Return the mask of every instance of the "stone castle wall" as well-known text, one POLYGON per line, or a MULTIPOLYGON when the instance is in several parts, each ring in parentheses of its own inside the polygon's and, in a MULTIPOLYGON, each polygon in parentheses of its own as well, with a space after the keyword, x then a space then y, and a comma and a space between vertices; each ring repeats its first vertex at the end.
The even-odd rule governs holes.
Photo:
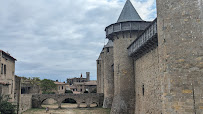
POLYGON ((21 113, 31 108, 32 108, 32 94, 21 94, 20 101, 19 105, 20 103, 19 109, 20 114, 21 113))
MULTIPOLYGON (((133 57, 128 57, 127 48, 132 41, 136 39, 137 35, 129 35, 129 33, 125 31, 119 32, 109 35, 109 39, 113 39, 114 45, 113 51, 114 53, 114 96, 111 110, 111 114, 125 114, 123 113, 136 114, 201 114, 203 111, 203 102, 202 98, 203 92, 203 35, 203 0, 157 0, 157 16, 158 46, 141 57, 133 61, 133 57)), ((107 35, 116 29, 108 26, 105 30, 106 30, 107 35)), ((146 51, 144 45, 140 51, 146 51)), ((147 36, 151 33, 145 31, 147 36)), ((137 54, 141 54, 138 50, 137 54)), ((120 23, 120 30, 122 27, 120 23)), ((106 83, 104 83, 105 88, 106 83)))
POLYGON ((203 102, 202 98, 203 92, 202 88, 203 88, 203 0, 181 0, 177 1, 173 0, 157 0, 158 26, 158 34, 160 66, 160 71, 162 78, 162 91, 164 92, 162 97, 163 101, 163 113, 194 114, 201 114, 203 111, 203 102))
POLYGON ((114 78, 112 66, 113 64, 113 47, 108 47, 104 48, 104 99, 103 108, 111 108, 112 102, 113 102, 114 90, 114 78))
POLYGON ((134 62, 135 80, 135 89, 136 93, 135 98, 136 96, 135 109, 135 114, 151 114, 161 114, 161 110, 162 106, 161 97, 162 94, 161 89, 161 79, 159 73, 159 65, 158 52, 158 48, 152 50, 140 58, 135 61, 134 62))
POLYGON ((101 93, 101 60, 98 59, 96 63, 97 65, 97 93, 101 93))
POLYGON ((100 56, 101 54, 101 76, 100 81, 101 79, 100 84, 100 93, 104 93, 104 52, 101 52, 100 56))

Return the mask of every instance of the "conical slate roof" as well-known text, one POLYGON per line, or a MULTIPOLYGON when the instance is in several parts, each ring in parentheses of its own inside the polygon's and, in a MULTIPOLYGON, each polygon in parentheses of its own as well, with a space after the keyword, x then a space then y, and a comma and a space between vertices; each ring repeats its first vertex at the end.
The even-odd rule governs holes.
POLYGON ((107 41, 109 42, 104 46, 104 48, 109 47, 113 47, 113 44, 112 40, 107 41))
POLYGON ((134 21, 143 21, 139 15, 130 1, 131 0, 127 0, 123 9, 121 13, 117 22, 134 21))

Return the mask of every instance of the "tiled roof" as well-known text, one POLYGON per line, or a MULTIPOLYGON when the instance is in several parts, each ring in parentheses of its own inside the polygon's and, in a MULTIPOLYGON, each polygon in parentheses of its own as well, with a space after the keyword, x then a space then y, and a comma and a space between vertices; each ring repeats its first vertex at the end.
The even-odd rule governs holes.
POLYGON ((123 9, 121 13, 117 22, 121 22, 132 21, 143 21, 139 15, 130 1, 131 0, 127 0, 123 9))
POLYGON ((84 82, 85 85, 97 85, 97 81, 90 81, 88 82, 84 82))
POLYGON ((8 83, 4 82, 0 82, 1 85, 11 85, 8 83))
POLYGON ((53 82, 57 85, 65 85, 67 83, 59 82, 53 82))
POLYGON ((13 57, 8 53, 2 50, 0 50, 0 52, 2 52, 16 61, 18 60, 13 57))

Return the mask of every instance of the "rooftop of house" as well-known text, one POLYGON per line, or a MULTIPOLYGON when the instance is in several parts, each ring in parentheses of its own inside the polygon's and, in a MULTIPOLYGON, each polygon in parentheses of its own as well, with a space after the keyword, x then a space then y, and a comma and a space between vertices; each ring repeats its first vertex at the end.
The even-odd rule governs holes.
POLYGON ((0 82, 0 85, 11 85, 9 83, 5 82, 0 82))
POLYGON ((84 85, 95 85, 96 86, 97 85, 97 81, 93 80, 95 81, 84 82, 84 85))
POLYGON ((0 52, 8 56, 12 59, 16 61, 18 60, 13 57, 8 53, 2 50, 0 50, 0 52))
POLYGON ((53 82, 57 85, 66 85, 66 83, 62 82, 53 82))

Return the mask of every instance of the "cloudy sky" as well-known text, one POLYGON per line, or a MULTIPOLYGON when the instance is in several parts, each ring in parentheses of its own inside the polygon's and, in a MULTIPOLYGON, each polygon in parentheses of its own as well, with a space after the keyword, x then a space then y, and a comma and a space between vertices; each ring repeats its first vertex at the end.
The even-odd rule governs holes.
MULTIPOLYGON (((20 76, 45 78, 64 81, 68 78, 80 76, 81 72, 84 77, 86 71, 90 72, 91 80, 96 80, 96 61, 102 48, 107 40, 105 40, 105 34, 104 30, 106 26, 116 22, 123 7, 126 0, 0 0, 0 49, 8 52, 17 59, 16 64, 16 75, 20 76)), ((153 20, 156 16, 156 5, 155 0, 131 0, 136 9, 142 18, 147 21, 153 20)))

